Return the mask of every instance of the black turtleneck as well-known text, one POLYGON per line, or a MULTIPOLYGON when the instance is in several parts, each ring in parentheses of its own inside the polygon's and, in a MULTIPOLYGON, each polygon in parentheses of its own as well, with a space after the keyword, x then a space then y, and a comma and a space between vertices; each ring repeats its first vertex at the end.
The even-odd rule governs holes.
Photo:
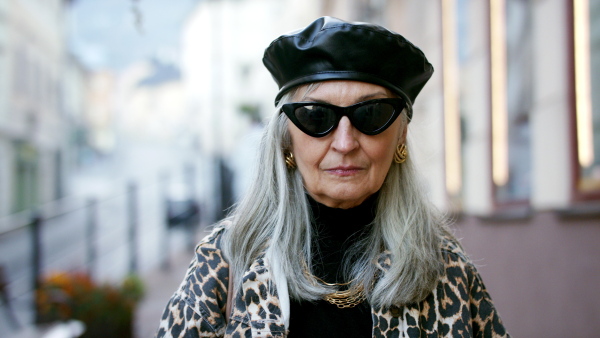
MULTIPOLYGON (((313 272, 316 276, 329 283, 344 283, 349 281, 342 270, 344 255, 355 241, 367 235, 369 228, 375 216, 375 202, 378 194, 374 194, 357 207, 346 209, 331 208, 317 202, 309 196, 308 198, 313 217, 312 227, 313 231, 313 272)), ((372 320, 370 308, 366 301, 351 309, 341 309, 323 300, 315 302, 301 301, 291 299, 289 337, 372 337, 372 320)), ((353 262, 353 257, 346 257, 353 262)))

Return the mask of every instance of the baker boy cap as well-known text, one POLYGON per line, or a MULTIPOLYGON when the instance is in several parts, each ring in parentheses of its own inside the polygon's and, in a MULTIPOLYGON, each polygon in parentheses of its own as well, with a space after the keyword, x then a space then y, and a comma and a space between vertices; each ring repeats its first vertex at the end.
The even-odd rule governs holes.
POLYGON ((377 25, 357 22, 347 22, 333 17, 320 17, 305 28, 279 37, 268 46, 264 53, 263 62, 272 75, 279 88, 275 101, 276 106, 287 91, 299 85, 314 82, 330 80, 355 80, 384 86, 406 100, 408 107, 408 117, 412 119, 412 106, 417 96, 433 73, 433 68, 421 50, 400 35, 377 25))

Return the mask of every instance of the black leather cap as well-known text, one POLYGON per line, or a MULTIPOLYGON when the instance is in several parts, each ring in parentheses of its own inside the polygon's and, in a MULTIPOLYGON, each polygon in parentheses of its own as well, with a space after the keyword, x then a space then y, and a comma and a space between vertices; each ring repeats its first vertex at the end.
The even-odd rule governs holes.
POLYGON ((280 88, 275 100, 276 105, 287 91, 298 85, 314 82, 337 79, 362 81, 381 85, 391 90, 407 101, 410 119, 412 115, 412 106, 417 96, 433 73, 433 68, 421 50, 400 35, 377 25, 355 22, 347 22, 331 17, 321 17, 305 28, 279 37, 268 46, 264 53, 263 62, 280 88))

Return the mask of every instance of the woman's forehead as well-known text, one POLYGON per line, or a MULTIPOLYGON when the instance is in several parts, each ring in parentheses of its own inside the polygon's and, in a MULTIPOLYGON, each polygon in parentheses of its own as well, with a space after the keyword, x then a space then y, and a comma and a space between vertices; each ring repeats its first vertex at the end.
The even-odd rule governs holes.
POLYGON ((390 97, 394 96, 390 90, 382 86, 365 82, 349 80, 331 80, 327 81, 317 82, 302 85, 297 88, 293 96, 294 101, 312 101, 316 99, 328 101, 331 100, 356 99, 366 99, 390 97))

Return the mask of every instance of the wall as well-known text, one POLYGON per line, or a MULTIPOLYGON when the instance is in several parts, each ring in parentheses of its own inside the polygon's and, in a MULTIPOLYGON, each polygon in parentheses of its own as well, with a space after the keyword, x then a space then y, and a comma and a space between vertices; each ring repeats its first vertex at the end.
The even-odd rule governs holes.
POLYGON ((600 284, 600 246, 598 242, 600 235, 600 217, 591 215, 587 217, 561 217, 558 212, 538 212, 530 218, 515 221, 483 219, 467 215, 455 225, 457 237, 461 238, 465 249, 477 266, 508 330, 515 337, 594 337, 600 332, 600 293, 597 289, 600 284))

